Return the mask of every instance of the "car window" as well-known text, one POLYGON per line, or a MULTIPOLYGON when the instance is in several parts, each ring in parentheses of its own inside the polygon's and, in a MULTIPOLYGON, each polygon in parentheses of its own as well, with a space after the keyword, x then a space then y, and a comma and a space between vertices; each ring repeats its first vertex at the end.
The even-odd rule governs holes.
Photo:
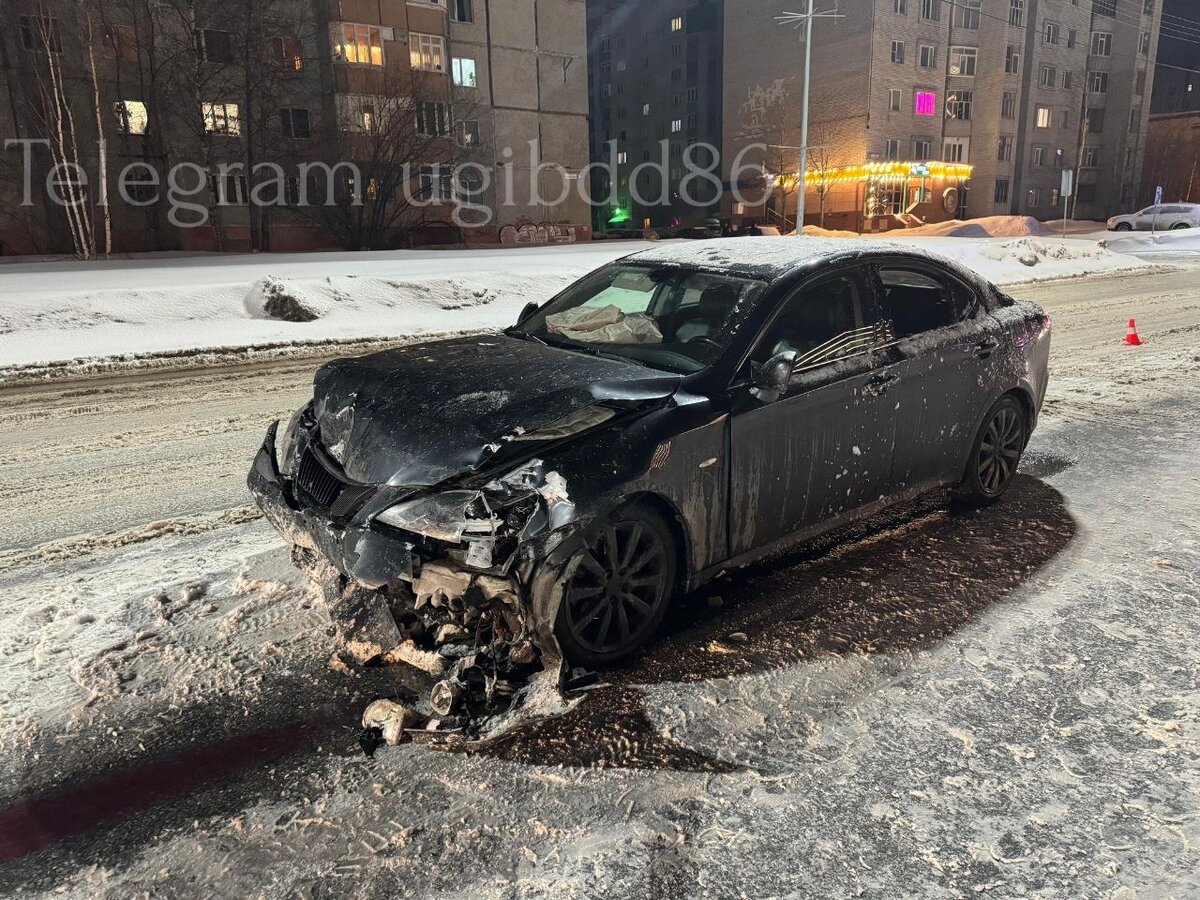
POLYGON ((873 342, 875 329, 863 326, 861 289, 857 280, 849 275, 835 276, 801 288, 787 300, 750 357, 754 362, 762 363, 785 350, 797 352, 796 372, 869 350, 873 342))
POLYGON ((880 267, 879 274, 883 289, 883 316, 891 323, 894 336, 899 339, 955 324, 965 319, 971 311, 973 303, 970 293, 956 283, 938 278, 919 270, 898 266, 880 267))

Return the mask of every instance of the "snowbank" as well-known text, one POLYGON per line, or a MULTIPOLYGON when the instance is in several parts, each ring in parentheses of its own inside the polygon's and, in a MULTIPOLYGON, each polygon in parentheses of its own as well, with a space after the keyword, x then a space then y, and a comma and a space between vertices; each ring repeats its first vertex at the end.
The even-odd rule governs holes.
POLYGON ((928 224, 899 232, 889 233, 888 236, 907 237, 925 236, 930 237, 1015 237, 1053 235, 1053 231, 1037 219, 1027 216, 993 216, 968 220, 952 220, 945 222, 928 224))
MULTIPOLYGON (((577 246, 468 251, 284 254, 159 258, 93 263, 69 261, 8 263, 0 268, 0 381, 41 376, 51 367, 58 374, 144 365, 148 357, 165 354, 193 356, 281 353, 336 341, 395 338, 505 327, 513 322, 527 301, 543 302, 576 278, 609 261, 652 246, 645 242, 602 242, 577 246)), ((1136 269, 1150 264, 1089 241, 1038 239, 1004 241, 921 236, 908 231, 904 239, 956 259, 1000 285, 1136 269)), ((1188 235, 1168 237, 1184 246, 1188 235)))
POLYGON ((1111 232, 1102 240, 1103 245, 1114 252, 1148 254, 1184 252, 1200 252, 1200 229, 1183 229, 1174 231, 1162 232, 1154 234, 1146 232, 1111 232))

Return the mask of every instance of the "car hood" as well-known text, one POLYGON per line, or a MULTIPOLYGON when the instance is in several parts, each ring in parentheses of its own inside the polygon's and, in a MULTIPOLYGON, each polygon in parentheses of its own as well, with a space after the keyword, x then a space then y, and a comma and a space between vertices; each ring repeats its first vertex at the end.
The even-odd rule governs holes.
POLYGON ((587 355, 501 335, 469 337, 410 345, 358 358, 336 360, 319 369, 314 382, 314 412, 324 447, 342 464, 348 478, 365 484, 430 485, 477 468, 502 450, 514 434, 528 434, 571 413, 605 400, 649 404, 672 396, 682 377, 632 363, 587 355))

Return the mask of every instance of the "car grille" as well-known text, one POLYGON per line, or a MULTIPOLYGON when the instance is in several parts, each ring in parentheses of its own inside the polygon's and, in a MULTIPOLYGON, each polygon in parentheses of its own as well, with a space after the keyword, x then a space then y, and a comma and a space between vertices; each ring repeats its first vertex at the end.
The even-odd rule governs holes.
POLYGON ((318 449, 311 445, 303 451, 295 477, 295 483, 317 507, 327 509, 332 518, 344 518, 352 515, 373 492, 372 486, 352 484, 332 468, 332 464, 326 461, 318 449))

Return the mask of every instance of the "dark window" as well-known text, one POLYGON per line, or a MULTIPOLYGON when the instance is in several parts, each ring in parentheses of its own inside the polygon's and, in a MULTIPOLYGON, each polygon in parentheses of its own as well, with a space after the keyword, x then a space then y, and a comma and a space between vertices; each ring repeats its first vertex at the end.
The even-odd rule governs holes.
POLYGON ((19 23, 22 46, 25 50, 49 51, 60 54, 62 50, 57 20, 49 17, 25 16, 19 16, 19 23))
POLYGON ((210 62, 223 63, 231 63, 233 59, 233 53, 232 38, 229 32, 214 30, 202 30, 198 36, 198 47, 202 59, 210 62))
POLYGON ((418 133, 430 136, 441 136, 447 134, 446 111, 446 105, 435 101, 425 101, 418 104, 417 129, 418 133))
POLYGON ((966 318, 972 307, 971 297, 965 289, 914 269, 890 266, 879 269, 884 292, 884 317, 891 321, 896 338, 904 338, 957 323, 966 318))
POLYGON ((453 20, 459 22, 469 23, 474 21, 473 10, 473 0, 450 0, 451 10, 451 15, 453 20))
POLYGON ((787 300, 753 355, 753 361, 761 363, 782 352, 793 351, 797 353, 795 369, 799 371, 869 350, 874 341, 874 328, 863 325, 859 284, 852 276, 842 275, 829 278, 800 290, 787 300))
POLYGON ((285 136, 292 138, 305 139, 309 138, 311 134, 310 130, 309 113, 307 109, 299 108, 285 108, 280 110, 280 115, 282 130, 285 136))

